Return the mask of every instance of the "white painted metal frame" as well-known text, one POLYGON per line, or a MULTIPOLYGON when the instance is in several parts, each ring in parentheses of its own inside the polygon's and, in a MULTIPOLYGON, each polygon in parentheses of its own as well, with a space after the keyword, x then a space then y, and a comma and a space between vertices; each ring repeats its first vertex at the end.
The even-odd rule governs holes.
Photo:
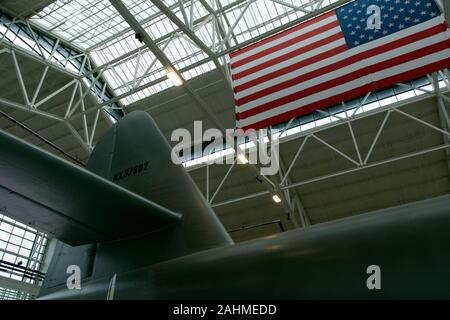
MULTIPOLYGON (((78 73, 65 68, 59 65, 60 60, 52 59, 54 51, 47 57, 37 55, 24 49, 12 45, 5 40, 0 40, 0 45, 4 46, 1 53, 11 55, 11 66, 16 72, 19 87, 23 96, 24 104, 18 103, 5 98, 0 97, 0 105, 28 112, 58 122, 65 123, 71 132, 77 139, 87 154, 89 154, 93 148, 93 141, 99 118, 99 113, 101 109, 109 104, 102 105, 102 108, 98 108, 92 116, 94 120, 90 128, 88 125, 86 110, 84 105, 88 95, 97 96, 93 92, 96 83, 101 77, 102 73, 109 69, 106 68, 98 73, 96 77, 88 87, 83 76, 78 73), (23 80, 28 76, 21 69, 17 57, 19 55, 38 62, 45 66, 36 89, 32 96, 27 90, 23 80), (38 100, 43 84, 48 81, 47 76, 49 68, 62 72, 68 76, 71 80, 44 97, 38 100), (67 111, 65 115, 44 111, 40 107, 46 104, 53 98, 59 95, 69 88, 74 88, 68 102, 67 111), (74 129, 71 123, 79 112, 83 122, 83 137, 74 129), (76 98, 76 93, 79 89, 79 98, 76 98)), ((97 100, 97 104, 101 103, 103 99, 101 98, 97 100)), ((106 84, 104 85, 102 96, 103 98, 106 84)), ((36 42, 39 47, 40 42, 36 42)), ((42 48, 38 51, 42 52, 42 48)))

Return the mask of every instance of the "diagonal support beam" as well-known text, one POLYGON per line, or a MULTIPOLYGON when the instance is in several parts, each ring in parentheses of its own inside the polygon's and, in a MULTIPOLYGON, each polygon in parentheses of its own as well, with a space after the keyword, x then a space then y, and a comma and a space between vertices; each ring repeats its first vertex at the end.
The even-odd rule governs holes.
POLYGON ((182 0, 178 0, 178 3, 180 10, 182 13, 183 18, 186 25, 189 23, 189 20, 187 16, 185 8, 184 9, 184 4, 182 0))
MULTIPOLYGON (((208 2, 205 0, 199 0, 199 1, 205 8, 208 12, 214 16, 213 25, 213 32, 215 28, 217 28, 219 33, 222 38, 224 38, 226 34, 224 28, 222 24, 218 19, 218 15, 214 9, 214 8, 210 6, 208 2)), ((229 49, 230 47, 229 42, 225 43, 226 48, 229 49)), ((215 41, 213 39, 213 46, 215 45, 215 41)), ((213 0, 213 5, 216 4, 215 0, 214 2, 213 0)), ((215 35, 213 34, 213 38, 214 38, 215 35)), ((225 13, 224 16, 226 16, 225 13)))
MULTIPOLYGON (((441 126, 443 129, 450 131, 450 121, 443 97, 444 97, 439 86, 438 76, 437 73, 433 73, 432 77, 434 90, 436 94, 436 99, 438 115, 441 126)), ((445 152, 447 160, 447 165, 450 176, 450 152, 449 148, 445 148, 445 152)), ((443 134, 443 140, 444 144, 450 145, 450 136, 443 134)))
POLYGON ((283 184, 287 178, 295 163, 303 149, 309 137, 310 136, 306 136, 299 147, 289 167, 285 173, 285 174, 281 181, 281 184, 283 184))
POLYGON ((67 121, 64 122, 64 123, 73 136, 77 139, 83 149, 86 153, 89 156, 92 150, 91 147, 86 143, 80 135, 71 124, 67 121))
POLYGON ((203 42, 200 38, 173 13, 161 0, 150 0, 154 5, 170 19, 173 23, 193 41, 195 45, 196 45, 202 50, 211 58, 214 63, 216 67, 221 73, 224 78, 227 79, 227 77, 217 57, 213 51, 206 45, 203 42))
POLYGON ((314 134, 312 134, 311 137, 315 138, 315 139, 323 144, 340 155, 348 160, 357 166, 361 165, 360 164, 349 156, 344 153, 328 143, 314 134))
POLYGON ((170 69, 182 80, 184 89, 189 96, 194 99, 203 111, 209 116, 216 127, 221 129, 224 133, 225 129, 219 120, 216 116, 201 98, 197 95, 193 89, 187 82, 179 71, 175 67, 172 63, 164 53, 157 45, 154 41, 126 7, 120 0, 110 0, 110 2, 130 26, 136 33, 141 35, 143 41, 150 50, 166 69, 170 69))
POLYGON ((221 189, 223 185, 227 179, 231 171, 234 167, 236 163, 237 158, 236 157, 232 165, 230 166, 225 175, 221 181, 219 185, 213 195, 209 201, 209 203, 212 203, 215 198, 221 189))
POLYGON ((380 126, 372 143, 364 159, 363 163, 364 165, 367 164, 367 163, 380 136, 386 124, 391 112, 392 111, 388 110, 380 126))
POLYGON ((27 91, 23 80, 22 73, 19 66, 16 56, 15 51, 11 51, 11 54, 12 56, 15 69, 17 78, 18 78, 19 84, 23 97, 24 100, 26 104, 26 106, 30 106, 30 103, 27 91))
MULTIPOLYGON (((151 38, 147 32, 143 27, 136 19, 133 15, 122 2, 121 0, 110 0, 110 2, 123 18, 130 26, 135 32, 135 33, 140 35, 142 40, 145 44, 156 57, 162 64, 163 66, 167 67, 171 67, 174 71, 178 73, 171 62, 167 57, 157 45, 151 38)), ((180 74, 177 75, 181 76, 180 74)))
POLYGON ((74 79, 70 81, 63 86, 59 88, 44 98, 38 102, 34 104, 34 108, 38 108, 38 107, 51 99, 65 90, 71 86, 74 85, 76 86, 77 81, 78 80, 74 79))
MULTIPOLYGON (((217 19, 217 23, 224 29, 223 23, 223 21, 224 21, 228 28, 231 29, 231 25, 229 20, 227 16, 226 9, 227 6, 222 6, 220 0, 213 0, 219 11, 220 10, 224 13, 220 15, 218 15, 216 10, 217 19)), ((231 37, 236 45, 239 43, 234 32, 231 32, 231 37)), ((247 0, 238 0, 233 3, 237 6, 246 1, 247 0)), ((225 41, 225 45, 228 49, 231 46, 229 41, 225 41)), ((223 35, 221 35, 224 40, 226 35, 225 30, 224 30, 223 35)))
POLYGON ((281 190, 281 186, 282 187, 292 184, 290 177, 286 172, 286 167, 280 155, 279 163, 280 167, 279 174, 279 178, 283 179, 284 183, 280 182, 279 187, 281 193, 282 191, 286 199, 290 202, 291 206, 291 213, 294 223, 296 227, 305 227, 311 224, 309 217, 301 201, 300 196, 298 192, 295 188, 281 190), (296 217, 295 212, 296 210, 300 219, 300 224, 298 224, 296 217), (292 195, 291 197, 290 191, 292 191, 292 195))
POLYGON ((9 99, 0 98, 0 105, 3 105, 12 108, 28 112, 34 114, 42 116, 49 119, 61 122, 65 120, 60 117, 56 115, 43 111, 28 107, 13 101, 7 100, 9 99))
MULTIPOLYGON (((219 50, 221 50, 229 40, 230 38, 234 33, 233 33, 235 28, 239 23, 241 19, 242 19, 250 5, 252 4, 253 0, 247 0, 247 2, 243 9, 242 10, 239 15, 236 19, 233 24, 229 29, 223 40, 219 45, 219 50)), ((224 18, 226 18, 226 15, 224 15, 224 18)))

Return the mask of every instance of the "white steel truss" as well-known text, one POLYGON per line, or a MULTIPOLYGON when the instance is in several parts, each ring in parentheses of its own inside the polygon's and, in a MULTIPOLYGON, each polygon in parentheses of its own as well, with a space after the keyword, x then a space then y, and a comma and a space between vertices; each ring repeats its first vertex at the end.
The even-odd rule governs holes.
POLYGON ((60 123, 64 123, 69 127, 70 131, 79 141, 84 149, 89 155, 93 147, 92 142, 98 122, 100 108, 94 115, 94 121, 92 125, 88 127, 85 114, 80 115, 83 119, 83 128, 85 135, 82 137, 73 127, 71 123, 71 118, 79 108, 80 113, 85 111, 84 105, 87 94, 91 92, 92 87, 87 88, 84 82, 76 75, 71 76, 72 79, 59 88, 57 88, 52 92, 38 101, 37 98, 44 82, 50 65, 46 65, 37 88, 33 94, 27 92, 23 79, 28 76, 22 73, 16 55, 18 52, 16 48, 8 48, 6 52, 11 55, 12 66, 16 71, 20 89, 25 103, 23 104, 12 101, 5 98, 0 98, 0 105, 28 112, 54 121, 60 123), (44 104, 47 103, 53 98, 59 95, 64 91, 72 87, 72 95, 68 101, 66 114, 65 115, 44 111, 39 108, 44 104), (33 98, 30 100, 30 95, 33 98))
MULTIPOLYGON (((299 140, 298 148, 287 168, 280 157, 281 167, 279 174, 279 179, 272 183, 273 188, 263 191, 217 202, 213 202, 224 185, 234 165, 230 167, 224 176, 210 201, 212 207, 219 207, 262 196, 269 196, 275 192, 284 198, 291 207, 284 210, 294 216, 293 222, 296 227, 309 225, 307 214, 301 204, 300 197, 296 192, 295 188, 304 185, 344 175, 406 159, 442 150, 446 151, 450 171, 450 123, 449 119, 450 101, 448 94, 450 90, 450 84, 447 77, 449 70, 443 70, 428 76, 431 84, 427 86, 420 88, 410 84, 397 84, 401 87, 407 87, 411 92, 415 92, 415 97, 392 103, 383 103, 374 108, 369 106, 369 111, 362 110, 371 93, 367 94, 355 109, 347 109, 339 114, 331 114, 322 110, 318 111, 328 115, 329 121, 323 125, 305 126, 305 130, 299 130, 295 133, 288 136, 285 132, 289 125, 279 133, 274 133, 280 137, 280 151, 284 143, 293 140, 299 140), (386 126, 386 122, 393 112, 411 120, 419 126, 425 126, 443 135, 444 143, 413 152, 371 162, 371 157, 386 126), (316 140, 351 163, 355 167, 300 181, 291 181, 289 174, 300 157, 305 146, 312 140, 316 140), (358 146, 358 136, 354 133, 352 124, 361 119, 373 116, 378 114, 384 114, 383 119, 371 143, 368 151, 364 156, 358 146), (316 134, 322 131, 340 125, 347 125, 358 158, 353 158, 321 138, 316 134), (408 113, 408 107, 415 102, 434 96, 437 102, 438 109, 441 120, 441 126, 436 126, 408 113), (440 74, 441 81, 437 80, 440 74), (298 209, 296 214, 294 208, 298 209), (296 218, 300 220, 299 224, 296 218)), ((195 170, 209 165, 207 161, 191 166, 187 166, 188 171, 195 170)), ((236 156, 232 152, 230 156, 236 156)))

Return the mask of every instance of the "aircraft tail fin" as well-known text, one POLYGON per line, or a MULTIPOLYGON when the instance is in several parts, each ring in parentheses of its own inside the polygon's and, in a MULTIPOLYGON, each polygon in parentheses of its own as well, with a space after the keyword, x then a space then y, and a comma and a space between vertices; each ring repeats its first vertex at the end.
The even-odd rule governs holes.
POLYGON ((135 111, 128 114, 111 128, 97 144, 88 162, 87 169, 171 211, 181 215, 181 228, 186 236, 182 241, 193 250, 232 243, 231 239, 190 176, 182 166, 172 162, 171 155, 171 147, 151 117, 144 111, 135 111))

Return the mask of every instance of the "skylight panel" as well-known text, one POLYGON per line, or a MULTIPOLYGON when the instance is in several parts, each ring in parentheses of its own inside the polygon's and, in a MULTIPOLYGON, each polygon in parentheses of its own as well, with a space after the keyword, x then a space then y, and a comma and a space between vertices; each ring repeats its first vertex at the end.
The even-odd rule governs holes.
MULTIPOLYGON (((124 102, 133 102, 171 86, 170 81, 166 83, 164 70, 159 62, 154 62, 154 57, 145 45, 136 39, 134 31, 119 14, 108 0, 58 0, 32 17, 31 21, 39 25, 59 37, 88 52, 90 57, 96 66, 107 66, 110 62, 114 62, 109 70, 105 71, 103 75, 115 95, 126 94, 131 90, 130 97, 121 99, 124 102), (135 92, 137 88, 143 89, 139 92, 135 92)), ((220 55, 227 47, 221 43, 223 35, 227 35, 232 46, 248 41, 269 31, 276 27, 299 18, 317 7, 319 3, 328 5, 338 0, 216 0, 162 0, 165 6, 190 28, 197 38, 220 55), (217 22, 205 6, 205 2, 216 12, 217 22), (218 24, 221 28, 220 38, 218 24)), ((122 0, 124 5, 142 26, 177 69, 192 69, 188 72, 181 70, 187 79, 215 69, 216 65, 210 62, 196 65, 211 58, 189 38, 190 34, 185 34, 162 12, 149 0, 122 0)))

